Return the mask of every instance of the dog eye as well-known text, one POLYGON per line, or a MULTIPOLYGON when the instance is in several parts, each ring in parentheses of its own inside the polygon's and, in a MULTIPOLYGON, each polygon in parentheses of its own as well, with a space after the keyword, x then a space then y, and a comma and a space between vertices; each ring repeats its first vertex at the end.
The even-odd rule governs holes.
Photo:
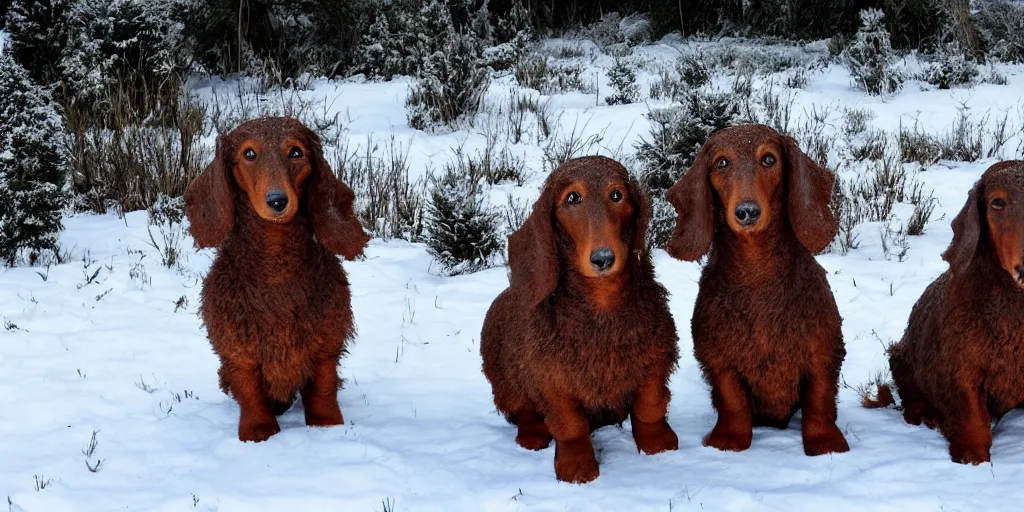
POLYGON ((998 210, 1003 209, 1006 205, 1005 201, 1003 199, 997 198, 993 200, 992 200, 991 204, 992 208, 998 210))
POLYGON ((303 156, 303 152, 302 152, 301 148, 297 147, 292 147, 289 153, 288 157, 291 158, 299 158, 303 156))
POLYGON ((715 166, 718 168, 722 168, 727 167, 729 163, 727 159, 725 158, 721 158, 716 162, 715 166))
POLYGON ((575 192, 570 192, 567 197, 566 202, 569 204, 579 204, 582 200, 581 196, 575 192))
POLYGON ((768 167, 772 165, 776 162, 776 158, 771 154, 767 154, 762 157, 762 161, 761 161, 763 166, 768 167))
POLYGON ((246 159, 251 161, 256 159, 257 155, 255 151, 251 148, 249 148, 245 150, 244 154, 243 154, 246 159))
POLYGON ((617 190, 613 190, 610 195, 610 199, 614 202, 620 202, 623 196, 621 191, 617 190))

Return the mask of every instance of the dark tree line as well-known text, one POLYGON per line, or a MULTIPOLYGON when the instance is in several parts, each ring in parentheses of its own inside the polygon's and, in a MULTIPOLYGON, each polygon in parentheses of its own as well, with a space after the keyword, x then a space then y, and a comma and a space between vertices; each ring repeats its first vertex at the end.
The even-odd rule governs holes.
MULTIPOLYGON (((598 20, 609 13, 649 15, 653 39, 672 32, 710 36, 760 36, 807 40, 853 35, 858 28, 861 9, 881 8, 895 48, 929 50, 955 39, 967 53, 979 57, 992 43, 992 32, 1013 32, 1013 27, 975 27, 991 11, 1013 7, 1008 0, 974 0, 974 14, 970 0, 126 0, 118 3, 101 0, 0 0, 0 14, 11 35, 16 59, 29 70, 33 78, 44 83, 58 82, 64 68, 114 61, 119 70, 154 68, 161 72, 197 69, 218 75, 239 72, 271 73, 291 78, 305 72, 334 77, 364 71, 360 46, 384 11, 392 21, 396 11, 415 17, 430 4, 444 4, 456 29, 463 32, 473 23, 481 9, 486 8, 494 33, 504 31, 501 21, 523 13, 533 35, 556 33, 598 20)), ((503 34, 506 41, 515 34, 503 34)))

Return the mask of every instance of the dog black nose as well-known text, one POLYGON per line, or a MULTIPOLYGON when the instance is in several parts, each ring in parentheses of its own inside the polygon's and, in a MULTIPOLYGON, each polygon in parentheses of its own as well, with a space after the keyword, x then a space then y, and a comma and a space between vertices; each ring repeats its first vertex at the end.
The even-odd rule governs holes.
POLYGON ((604 271, 610 268, 614 264, 615 256, 611 249, 607 248, 602 248, 591 252, 590 261, 597 271, 604 271))
POLYGON ((761 217, 761 211, 759 206, 753 201, 746 201, 741 203, 736 207, 735 214, 737 220, 741 225, 746 226, 754 224, 761 217))
POLYGON ((266 198, 265 196, 266 203, 270 208, 279 213, 285 210, 288 204, 288 199, 286 194, 281 191, 274 190, 267 193, 266 198))

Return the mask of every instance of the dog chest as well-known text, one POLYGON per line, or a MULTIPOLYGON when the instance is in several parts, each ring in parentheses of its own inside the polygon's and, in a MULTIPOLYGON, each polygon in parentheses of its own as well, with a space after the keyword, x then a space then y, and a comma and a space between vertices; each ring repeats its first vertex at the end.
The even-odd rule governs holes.
POLYGON ((673 356, 675 347, 652 336, 650 332, 607 330, 587 337, 565 336, 554 340, 537 354, 539 360, 544 362, 535 368, 538 380, 549 381, 589 409, 596 409, 613 404, 619 405, 627 403, 654 366, 673 356))

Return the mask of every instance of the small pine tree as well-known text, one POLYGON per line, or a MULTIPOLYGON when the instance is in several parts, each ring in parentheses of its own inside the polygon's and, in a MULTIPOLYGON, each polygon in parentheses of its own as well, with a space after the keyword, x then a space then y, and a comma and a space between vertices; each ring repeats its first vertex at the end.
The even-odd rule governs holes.
POLYGON ((902 86, 904 78, 900 72, 891 65, 896 57, 890 42, 890 35, 885 26, 883 12, 878 9, 865 9, 860 12, 861 26, 850 45, 844 52, 844 61, 849 69, 856 85, 872 95, 890 94, 899 90, 902 86))
POLYGON ((608 72, 610 85, 614 88, 615 93, 605 98, 607 104, 612 105, 631 104, 639 101, 639 87, 636 81, 636 71, 629 65, 624 60, 616 59, 615 64, 608 72))
POLYGON ((500 232, 500 214, 486 207, 478 193, 478 183, 468 176, 468 172, 457 166, 448 166, 442 176, 434 181, 425 215, 426 243, 430 254, 439 263, 445 275, 456 275, 470 273, 491 266, 494 256, 502 250, 503 242, 500 232))
POLYGON ((415 17, 409 27, 416 40, 414 55, 419 58, 429 58, 440 51, 444 51, 446 46, 445 36, 456 31, 447 2, 443 0, 430 0, 423 5, 417 17, 415 17))
POLYGON ((387 16, 382 6, 378 6, 375 19, 362 39, 358 52, 366 73, 368 77, 379 77, 390 81, 396 73, 400 71, 401 66, 400 59, 396 59, 395 50, 392 42, 394 38, 391 32, 387 16))
POLYGON ((27 71, 14 61, 10 52, 3 49, 0 53, 0 261, 13 266, 20 250, 28 249, 34 252, 57 249, 57 233, 62 230, 61 213, 70 200, 70 190, 67 184, 68 156, 64 147, 62 125, 56 106, 45 90, 32 82, 27 71))

